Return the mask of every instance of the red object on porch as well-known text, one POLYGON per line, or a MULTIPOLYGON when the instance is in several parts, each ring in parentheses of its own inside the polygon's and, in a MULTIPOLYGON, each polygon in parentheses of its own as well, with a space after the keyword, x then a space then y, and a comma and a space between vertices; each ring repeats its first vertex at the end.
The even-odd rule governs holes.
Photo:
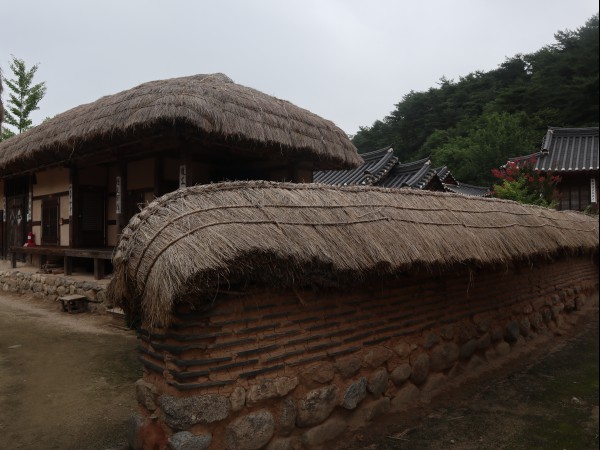
POLYGON ((36 246, 35 241, 35 235, 31 232, 29 232, 27 236, 27 240, 25 244, 23 245, 26 247, 32 247, 36 246))

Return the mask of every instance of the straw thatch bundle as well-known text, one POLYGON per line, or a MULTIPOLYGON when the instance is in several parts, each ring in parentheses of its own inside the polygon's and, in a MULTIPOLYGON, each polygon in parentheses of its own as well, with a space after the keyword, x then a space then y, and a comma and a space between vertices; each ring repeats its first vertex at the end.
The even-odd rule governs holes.
POLYGON ((362 161, 346 134, 331 122, 288 102, 235 83, 224 74, 209 74, 148 82, 129 90, 101 98, 94 102, 76 107, 0 144, 0 173, 8 174, 12 171, 39 167, 41 161, 66 161, 89 153, 93 147, 110 147, 112 138, 123 133, 150 128, 158 124, 184 123, 203 134, 230 141, 242 140, 249 152, 267 147, 279 155, 283 153, 306 160, 315 160, 317 168, 350 168, 360 165, 362 161))
POLYGON ((383 274, 396 274, 417 269, 447 268, 459 264, 475 267, 540 257, 550 257, 567 252, 598 252, 598 221, 576 212, 562 212, 495 199, 471 198, 453 194, 365 187, 335 187, 322 185, 257 182, 234 182, 190 187, 173 192, 157 199, 131 220, 124 232, 113 259, 115 271, 108 294, 131 315, 141 315, 147 325, 168 324, 173 303, 192 292, 199 304, 214 297, 218 291, 241 282, 293 287, 334 282, 345 283, 383 274))

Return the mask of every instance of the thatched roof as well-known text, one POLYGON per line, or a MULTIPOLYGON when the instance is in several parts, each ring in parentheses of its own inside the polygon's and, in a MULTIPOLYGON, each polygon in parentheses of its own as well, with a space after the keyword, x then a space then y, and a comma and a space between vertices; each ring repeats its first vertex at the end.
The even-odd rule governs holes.
POLYGON ((265 94, 254 89, 236 84, 224 74, 208 74, 148 82, 133 88, 69 110, 19 135, 0 143, 0 174, 9 174, 17 170, 33 169, 48 161, 66 162, 100 148, 110 148, 116 138, 133 140, 133 134, 160 125, 183 124, 196 130, 198 134, 238 144, 250 153, 268 147, 272 156, 278 158, 282 155, 298 159, 315 161, 315 168, 348 168, 360 165, 362 161, 346 134, 333 123, 288 102, 265 94))
POLYGON ((598 220, 579 213, 562 212, 495 199, 471 198, 455 194, 367 187, 335 187, 322 185, 257 182, 237 182, 196 186, 175 191, 154 201, 129 222, 113 257, 115 271, 108 295, 133 315, 140 314, 147 325, 168 324, 173 303, 193 292, 196 302, 210 302, 219 291, 224 291, 241 282, 293 288, 337 282, 345 283, 371 277, 425 269, 445 270, 458 264, 473 268, 575 252, 598 252, 598 220))

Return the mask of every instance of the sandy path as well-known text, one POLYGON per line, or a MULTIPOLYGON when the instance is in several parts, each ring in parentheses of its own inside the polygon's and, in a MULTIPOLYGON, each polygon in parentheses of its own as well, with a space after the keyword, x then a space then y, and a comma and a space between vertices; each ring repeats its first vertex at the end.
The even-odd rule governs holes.
POLYGON ((111 327, 109 317, 89 313, 73 315, 61 312, 59 304, 51 304, 25 297, 1 293, 0 298, 0 450, 29 449, 77 449, 102 450, 123 446, 125 441, 126 422, 134 410, 136 403, 133 383, 141 374, 135 350, 136 340, 134 334, 111 327))

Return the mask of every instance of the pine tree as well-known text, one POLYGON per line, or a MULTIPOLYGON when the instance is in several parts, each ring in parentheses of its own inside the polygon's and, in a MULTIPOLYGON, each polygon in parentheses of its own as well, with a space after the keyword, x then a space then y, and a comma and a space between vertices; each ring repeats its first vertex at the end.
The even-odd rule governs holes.
MULTIPOLYGON (((2 72, 0 69, 0 127, 2 123, 4 116, 4 109, 2 101, 3 84, 2 79, 2 72)), ((0 135, 0 139, 1 141, 1 137, 0 135)))
POLYGON ((10 80, 4 79, 9 94, 7 104, 4 108, 4 120, 6 125, 10 125, 16 129, 16 132, 6 127, 2 127, 2 139, 8 138, 17 133, 21 133, 32 126, 32 121, 29 115, 34 111, 39 109, 38 104, 44 96, 46 92, 45 82, 33 84, 33 79, 39 65, 34 65, 28 70, 23 60, 16 58, 13 54, 10 68, 15 78, 10 80))

